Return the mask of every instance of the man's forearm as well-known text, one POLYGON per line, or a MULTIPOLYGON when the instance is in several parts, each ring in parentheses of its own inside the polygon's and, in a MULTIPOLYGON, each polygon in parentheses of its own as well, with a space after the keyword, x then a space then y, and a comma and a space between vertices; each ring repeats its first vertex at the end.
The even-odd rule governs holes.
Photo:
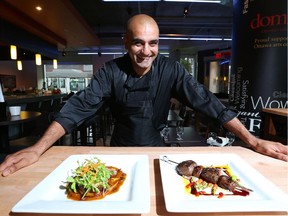
POLYGON ((59 123, 54 121, 51 124, 40 139, 30 148, 34 151, 40 156, 49 148, 60 138, 65 134, 65 130, 64 129, 59 123))
POLYGON ((224 124, 224 127, 233 133, 238 137, 244 142, 252 147, 256 147, 257 143, 257 138, 249 132, 243 124, 235 117, 235 118, 228 122, 224 124))

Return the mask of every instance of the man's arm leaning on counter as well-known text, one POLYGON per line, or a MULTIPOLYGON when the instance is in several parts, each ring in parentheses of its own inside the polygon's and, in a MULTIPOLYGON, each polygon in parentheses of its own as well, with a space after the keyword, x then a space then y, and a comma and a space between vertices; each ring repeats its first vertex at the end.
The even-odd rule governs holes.
POLYGON ((34 145, 7 156, 5 160, 1 165, 0 163, 0 172, 2 176, 6 176, 13 173, 22 168, 30 165, 36 162, 43 153, 49 148, 61 137, 65 134, 65 131, 63 127, 58 123, 54 121, 49 127, 43 135, 34 145))
POLYGON ((265 140, 258 138, 251 134, 241 122, 236 118, 235 118, 230 121, 224 124, 225 128, 232 132, 250 147, 256 151, 262 154, 278 159, 288 162, 288 146, 283 145, 282 143, 271 141, 265 140))

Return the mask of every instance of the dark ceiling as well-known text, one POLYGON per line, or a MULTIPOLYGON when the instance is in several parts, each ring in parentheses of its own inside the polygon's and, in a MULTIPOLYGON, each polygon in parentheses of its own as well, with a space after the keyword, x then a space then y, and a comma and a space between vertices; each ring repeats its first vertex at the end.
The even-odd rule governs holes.
MULTIPOLYGON (((122 42, 126 21, 135 14, 144 13, 154 17, 160 27, 160 37, 169 36, 202 37, 209 38, 213 37, 222 38, 231 38, 232 32, 232 24, 233 12, 231 4, 232 0, 222 0, 226 3, 200 3, 178 2, 167 2, 163 1, 155 2, 145 2, 141 1, 135 2, 128 1, 124 2, 105 2, 98 0, 25 0, 25 4, 20 0, 0 0, 0 18, 9 22, 53 45, 60 51, 67 51, 76 52, 80 51, 89 52, 96 52, 101 49, 102 52, 117 51, 125 52, 122 42), (38 4, 43 8, 41 12, 34 10, 38 4), (185 9, 187 9, 187 14, 183 14, 185 9)), ((174 40, 168 40, 164 39, 160 41, 160 50, 165 51, 178 49, 183 53, 191 54, 199 50, 216 48, 223 49, 230 47, 231 41, 214 41, 174 40)), ((8 40, 11 38, 6 30, 8 40)), ((10 44, 14 41, 3 41, 10 44)), ((2 42, 0 34, 0 43, 2 42)), ((27 46, 22 48, 27 49, 27 46)))
MULTIPOLYGON (((117 2, 105 2, 98 0, 71 0, 71 2, 86 21, 100 40, 100 45, 101 49, 108 49, 110 44, 112 49, 115 49, 115 45, 121 45, 117 48, 122 49, 122 38, 127 20, 132 16, 141 13, 147 14, 153 17, 157 22, 159 26, 161 36, 167 36, 172 35, 194 37, 204 37, 231 38, 232 30, 232 19, 233 14, 232 7, 230 3, 223 4, 209 3, 170 2, 158 1, 160 2, 117 2), (184 15, 184 9, 188 11, 184 15)), ((162 49, 201 49, 203 43, 209 46, 213 45, 218 46, 229 46, 230 42, 209 42, 181 41, 177 40, 173 41, 161 40, 162 49)), ((83 50, 98 49, 95 47, 82 47, 83 50)))

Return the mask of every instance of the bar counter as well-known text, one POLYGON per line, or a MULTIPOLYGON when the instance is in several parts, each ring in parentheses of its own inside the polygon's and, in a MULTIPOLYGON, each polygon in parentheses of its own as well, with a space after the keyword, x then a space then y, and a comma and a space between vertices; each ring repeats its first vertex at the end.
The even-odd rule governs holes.
MULTIPOLYGON (((159 158, 159 154, 177 154, 208 153, 220 154, 223 153, 232 153, 236 154, 244 160, 284 192, 288 195, 288 163, 268 157, 254 152, 246 148, 240 147, 187 147, 183 148, 175 147, 84 147, 54 146, 42 155, 38 162, 15 173, 7 177, 0 177, 1 192, 0 195, 0 211, 2 216, 15 215, 19 216, 24 215, 46 216, 51 214, 42 214, 18 213, 16 214, 11 212, 12 207, 69 156, 77 154, 104 154, 108 155, 115 154, 147 154, 149 157, 150 183, 150 195, 151 199, 150 208, 150 213, 141 215, 198 215, 190 213, 180 214, 166 212, 160 173, 159 158)), ((287 212, 233 212, 231 213, 221 213, 221 215, 287 215, 287 212)), ((211 215, 211 213, 204 213, 200 215, 211 215)), ((66 216, 69 214, 59 214, 59 216, 66 216)), ((214 215, 219 215, 219 213, 214 213, 214 215)), ((87 214, 91 216, 93 214, 87 214)))
POLYGON ((42 95, 44 96, 29 95, 5 96, 5 101, 7 102, 7 106, 14 106, 27 104, 29 103, 40 102, 48 100, 62 98, 68 94, 53 94, 51 95, 42 95))

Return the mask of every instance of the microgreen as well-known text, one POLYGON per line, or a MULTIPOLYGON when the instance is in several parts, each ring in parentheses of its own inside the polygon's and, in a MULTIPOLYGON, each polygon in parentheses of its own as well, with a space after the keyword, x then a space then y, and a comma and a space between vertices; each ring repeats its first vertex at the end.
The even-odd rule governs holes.
POLYGON ((72 174, 71 175, 67 177, 68 189, 73 191, 73 192, 77 193, 77 189, 80 187, 84 188, 85 192, 82 196, 83 200, 88 192, 92 192, 99 193, 101 189, 102 190, 105 191, 104 190, 109 188, 108 179, 109 181, 110 176, 114 174, 114 172, 109 170, 105 165, 104 163, 101 163, 101 160, 97 158, 93 158, 95 159, 87 159, 82 163, 78 162, 77 160, 78 166, 75 170, 72 170, 72 174))

